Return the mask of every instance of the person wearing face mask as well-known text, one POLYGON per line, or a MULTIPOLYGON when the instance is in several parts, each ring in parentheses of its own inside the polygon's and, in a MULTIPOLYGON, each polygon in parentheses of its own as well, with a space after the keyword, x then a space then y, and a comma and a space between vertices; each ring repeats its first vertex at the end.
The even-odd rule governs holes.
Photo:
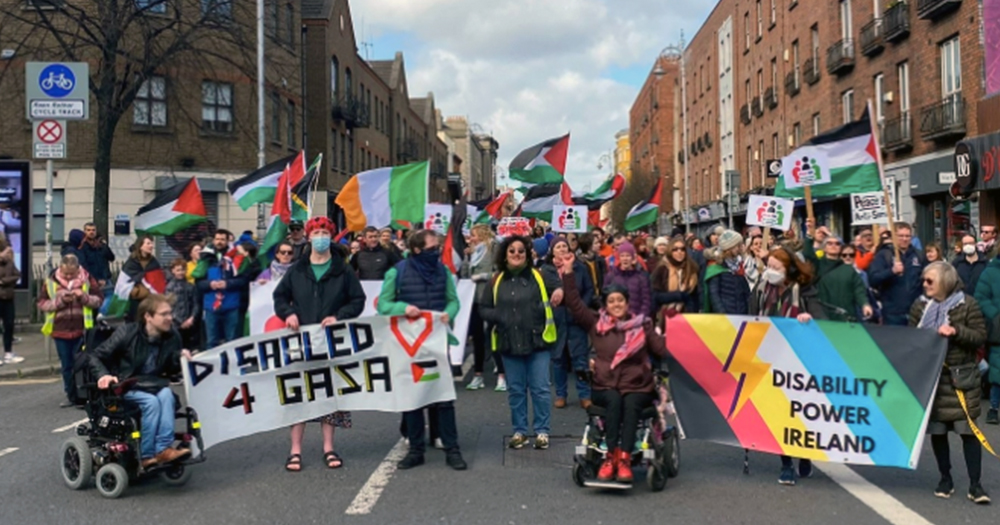
MULTIPOLYGON (((825 313, 819 301, 815 290, 810 284, 813 278, 813 270, 810 265, 784 247, 772 249, 767 259, 767 265, 762 274, 761 281, 752 293, 749 315, 757 316, 794 318, 805 324, 814 318, 825 319, 825 313)), ((794 485, 796 481, 796 473, 793 467, 792 457, 781 455, 782 468, 778 483, 785 485, 794 485)), ((799 465, 798 476, 804 478, 810 477, 812 472, 811 461, 801 458, 799 465)))
POLYGON ((638 266, 636 251, 632 244, 625 242, 618 247, 616 254, 616 262, 609 270, 604 282, 606 287, 616 284, 628 289, 630 296, 629 307, 631 312, 636 315, 640 314, 650 316, 653 307, 652 290, 649 275, 638 266))
MULTIPOLYGON (((274 311, 277 317, 285 322, 289 329, 298 331, 301 326, 317 324, 329 326, 341 321, 358 317, 364 310, 366 296, 359 280, 346 264, 344 255, 339 246, 332 246, 332 236, 337 232, 334 224, 327 217, 320 216, 309 219, 304 228, 311 248, 308 254, 292 264, 273 292, 274 311)), ((323 460, 327 468, 334 469, 343 467, 343 460, 334 450, 334 431, 336 427, 351 428, 350 412, 336 412, 316 419, 321 423, 323 436, 323 460)), ((291 472, 298 472, 302 469, 301 448, 305 427, 305 422, 291 426, 291 451, 284 468, 291 472)))
POLYGON ((972 235, 964 235, 961 240, 961 256, 955 259, 953 264, 960 278, 965 285, 964 290, 967 295, 974 295, 980 278, 987 266, 987 261, 984 255, 978 251, 975 239, 972 235))
MULTIPOLYGON (((436 233, 431 230, 421 230, 411 234, 408 240, 409 257, 398 263, 386 273, 377 305, 379 316, 405 316, 410 319, 416 319, 425 311, 437 312, 443 322, 450 323, 458 314, 460 306, 455 281, 441 260, 440 244, 436 233)), ((454 401, 448 401, 404 413, 403 418, 409 445, 409 453, 398 463, 398 468, 405 470, 424 464, 425 447, 425 427, 424 408, 435 412, 432 422, 440 436, 445 453, 447 465, 456 470, 465 470, 467 466, 459 450, 454 401)))
POLYGON ((750 290, 742 260, 743 240, 740 234, 732 230, 725 230, 719 237, 719 245, 712 251, 715 261, 706 268, 704 279, 704 293, 703 308, 706 313, 720 313, 732 315, 747 315, 749 310, 750 290))

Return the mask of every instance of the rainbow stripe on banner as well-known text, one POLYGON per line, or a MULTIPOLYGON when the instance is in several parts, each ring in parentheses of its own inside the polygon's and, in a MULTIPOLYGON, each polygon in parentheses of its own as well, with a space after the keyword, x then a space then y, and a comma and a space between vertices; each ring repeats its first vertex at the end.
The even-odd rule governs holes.
POLYGON ((685 436, 765 452, 815 460, 916 469, 931 405, 946 352, 946 340, 926 330, 820 321, 801 323, 794 319, 694 314, 675 316, 668 321, 667 334, 672 391, 685 436))

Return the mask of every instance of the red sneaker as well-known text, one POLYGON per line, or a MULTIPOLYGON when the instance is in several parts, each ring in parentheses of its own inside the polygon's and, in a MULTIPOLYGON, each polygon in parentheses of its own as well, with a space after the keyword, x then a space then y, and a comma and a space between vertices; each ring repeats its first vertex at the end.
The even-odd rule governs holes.
POLYGON ((631 483, 633 480, 633 473, 631 467, 631 454, 625 451, 618 449, 618 461, 616 479, 618 482, 625 483, 631 483))
POLYGON ((599 469, 597 477, 598 481, 612 481, 614 478, 617 465, 618 455, 619 450, 615 449, 614 451, 607 453, 599 469))

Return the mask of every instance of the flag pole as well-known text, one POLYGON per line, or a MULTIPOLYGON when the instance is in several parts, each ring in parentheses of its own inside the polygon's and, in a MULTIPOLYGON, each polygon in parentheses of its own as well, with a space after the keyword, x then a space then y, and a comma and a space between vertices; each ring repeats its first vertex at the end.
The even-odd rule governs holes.
POLYGON ((811 221, 815 226, 815 220, 812 194, 811 190, 811 186, 807 185, 804 188, 804 198, 806 206, 807 215, 807 219, 811 221))
POLYGON ((867 99, 867 112, 871 128, 871 133, 876 152, 875 159, 886 206, 888 225, 892 240, 895 259, 896 262, 901 262, 900 251, 896 236, 893 206, 890 197, 889 189, 885 186, 885 180, 883 164, 881 153, 879 132, 875 124, 872 101, 871 99, 867 99))

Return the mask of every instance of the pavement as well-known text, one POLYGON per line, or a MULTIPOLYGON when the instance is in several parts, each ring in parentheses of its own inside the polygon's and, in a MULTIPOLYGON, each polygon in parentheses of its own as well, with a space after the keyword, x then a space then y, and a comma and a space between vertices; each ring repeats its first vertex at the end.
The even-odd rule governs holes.
POLYGON ((14 353, 24 358, 23 362, 16 364, 6 364, 0 367, 0 381, 18 378, 38 377, 59 374, 61 365, 55 347, 54 343, 46 344, 46 337, 40 333, 40 325, 18 325, 14 336, 21 338, 21 342, 14 345, 13 349, 14 353))
MULTIPOLYGON (((974 505, 966 500, 967 480, 958 441, 953 438, 952 447, 956 493, 949 501, 936 498, 931 494, 939 478, 928 442, 916 471, 820 464, 815 475, 791 488, 777 485, 778 458, 751 453, 749 475, 742 474, 743 450, 704 442, 682 441, 680 476, 670 479, 664 492, 651 493, 638 470, 636 487, 622 492, 578 488, 571 479, 572 448, 582 432, 586 417, 571 392, 569 408, 553 411, 553 447, 546 451, 505 449, 504 442, 510 432, 506 395, 489 389, 470 392, 459 386, 457 403, 460 442, 470 470, 458 473, 447 468, 442 451, 427 451, 427 464, 408 471, 396 471, 395 462, 405 451, 398 434, 399 415, 373 412, 354 413, 354 428, 337 432, 336 447, 346 466, 334 471, 322 465, 320 433, 316 424, 307 428, 301 473, 287 473, 282 469, 288 452, 288 431, 278 430, 222 443, 207 451, 207 461, 194 467, 192 480, 184 487, 169 487, 157 479, 135 481, 119 500, 104 500, 93 487, 73 492, 63 484, 57 465, 59 447, 85 415, 80 410, 57 408, 62 397, 59 377, 34 376, 0 383, 0 523, 105 524, 124 520, 137 524, 279 524, 340 523, 364 525, 403 524, 618 524, 622 523, 765 524, 785 522, 863 525, 985 524, 998 522, 995 507, 974 505)), ((1000 497, 1000 460, 984 453, 983 485, 995 497, 1000 497)), ((984 425, 986 436, 995 445, 1000 445, 1000 427, 984 425)), ((29 367, 46 364, 43 349, 29 367)), ((25 356, 32 344, 26 338, 25 356)))

